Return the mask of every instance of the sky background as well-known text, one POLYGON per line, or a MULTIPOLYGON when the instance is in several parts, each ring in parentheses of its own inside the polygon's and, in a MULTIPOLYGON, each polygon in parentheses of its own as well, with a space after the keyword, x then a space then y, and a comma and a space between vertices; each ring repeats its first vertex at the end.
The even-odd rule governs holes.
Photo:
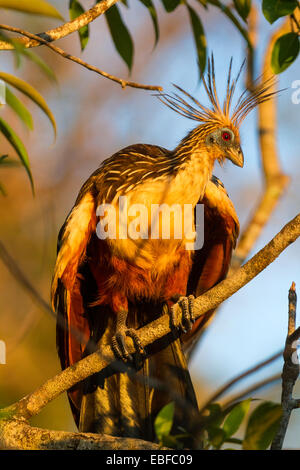
MULTIPOLYGON (((51 276, 55 258, 55 239, 59 229, 73 204, 81 185, 103 160, 127 145, 140 142, 174 148, 195 124, 168 109, 150 92, 121 87, 46 51, 41 54, 50 62, 57 73, 59 86, 55 87, 33 66, 28 65, 16 72, 12 55, 0 53, 0 70, 15 73, 33 84, 43 93, 57 120, 58 136, 55 145, 48 121, 40 111, 30 105, 35 121, 35 130, 29 134, 15 123, 30 153, 37 194, 33 200, 24 170, 12 170, 3 173, 9 196, 0 200, 0 235, 14 256, 48 301, 51 276)), ((191 364, 191 373, 195 383, 200 384, 199 401, 203 403, 214 390, 244 370, 283 348, 287 330, 288 290, 293 280, 300 285, 300 244, 299 239, 259 276, 224 303, 198 347, 191 364)), ((182 4, 174 13, 167 15, 156 1, 161 29, 161 39, 155 50, 153 29, 147 10, 138 2, 129 0, 130 8, 121 7, 124 19, 132 32, 135 43, 135 56, 131 79, 142 83, 162 85, 168 93, 174 82, 196 96, 202 102, 207 103, 199 78, 193 40, 186 10, 182 4)), ((9 377, 11 384, 3 394, 3 404, 10 403, 59 370, 55 349, 54 322, 42 313, 38 313, 28 297, 0 264, 0 305, 2 313, 0 320, 0 339, 13 342, 14 333, 24 321, 25 312, 34 310, 31 330, 13 350, 6 366, 0 366, 0 380, 2 384, 9 377), (26 364, 33 369, 26 375, 26 364)), ((288 88, 278 97, 278 145, 283 171, 291 177, 291 184, 253 250, 252 255, 261 248, 292 218, 299 212, 300 202, 299 179, 299 136, 300 106, 292 103, 292 81, 300 79, 300 64, 299 60, 279 77, 279 88, 288 88)), ((252 112, 241 127, 241 135, 245 164, 242 170, 229 162, 222 168, 216 166, 214 173, 222 180, 234 204, 243 229, 263 190, 256 125, 256 113, 252 112)), ((245 44, 236 30, 216 9, 210 8, 208 14, 195 2, 190 2, 201 15, 206 33, 209 53, 214 52, 219 96, 224 96, 229 61, 232 56, 234 72, 238 70, 245 56, 245 44)), ((99 18, 91 27, 91 39, 82 59, 118 76, 127 77, 126 67, 116 53, 103 18, 99 18)), ((1 12, 1 21, 25 27, 36 32, 58 25, 56 21, 37 18, 33 21, 24 15, 1 12)), ((74 429, 65 400, 61 399, 59 409, 64 418, 57 424, 57 412, 53 403, 40 422, 54 428, 74 429)), ((259 75, 267 38, 273 29, 261 15, 256 70, 259 75)), ((286 441, 288 447, 300 448, 299 432, 300 416, 295 411, 286 441)), ((241 384, 233 392, 281 370, 283 361, 279 360, 241 384)), ((67 51, 80 55, 77 38, 73 36, 58 43, 67 51)), ((280 387, 274 386, 255 395, 280 401, 280 387)), ((53 2, 67 18, 67 2, 53 2)), ((8 110, 0 111, 12 126, 14 119, 8 110)), ((237 87, 236 96, 243 90, 243 78, 237 87)), ((6 144, 0 140, 1 152, 7 151, 6 144)), ((89 8, 93 2, 85 1, 84 5, 89 8)))

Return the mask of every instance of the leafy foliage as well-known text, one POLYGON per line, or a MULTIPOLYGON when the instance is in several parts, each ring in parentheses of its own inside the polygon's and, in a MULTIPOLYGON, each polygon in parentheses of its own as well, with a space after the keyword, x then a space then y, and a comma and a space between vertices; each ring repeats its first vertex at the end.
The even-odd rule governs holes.
POLYGON ((55 7, 45 0, 0 0, 0 8, 4 8, 16 10, 27 13, 41 15, 49 17, 57 18, 58 19, 63 20, 62 16, 55 7))
POLYGON ((251 0, 234 0, 234 4, 237 11, 242 18, 246 21, 251 9, 251 0))
POLYGON ((198 63, 201 74, 204 72, 206 64, 206 42, 205 33, 200 18, 192 7, 188 5, 188 10, 194 37, 197 53, 198 59, 198 63))
POLYGON ((131 70, 133 61, 133 56, 134 48, 132 39, 130 33, 122 19, 120 12, 117 6, 113 5, 110 9, 106 11, 105 15, 110 32, 114 43, 116 48, 120 55, 127 65, 130 71, 131 70))
MULTIPOLYGON (((208 416, 205 416, 203 420, 199 422, 199 429, 207 436, 204 440, 204 447, 206 450, 211 449, 220 449, 227 444, 234 444, 248 450, 260 450, 267 449, 275 436, 281 415, 282 410, 280 405, 272 402, 264 402, 257 406, 250 415, 244 433, 244 438, 240 438, 234 437, 237 432, 241 433, 241 426, 243 426, 248 415, 253 399, 250 398, 236 403, 226 409, 222 409, 221 405, 217 403, 213 403, 208 406, 208 416)), ((158 441, 163 445, 179 449, 183 447, 183 442, 192 438, 186 432, 182 434, 172 435, 171 432, 173 426, 174 414, 174 403, 172 402, 161 409, 156 418, 155 423, 155 430, 158 441)))
POLYGON ((274 45, 272 53, 271 62, 272 69, 275 74, 279 74, 285 70, 294 62, 297 57, 299 53, 300 47, 300 39, 297 33, 293 32, 290 32, 278 38, 274 45))
POLYGON ((281 405, 270 402, 265 402, 258 406, 253 412, 249 419, 243 443, 243 448, 247 450, 262 450, 267 449, 272 441, 277 430, 282 413, 281 405))
POLYGON ((281 17, 292 14, 297 6, 297 0, 263 0, 262 5, 262 10, 265 17, 271 24, 281 17))

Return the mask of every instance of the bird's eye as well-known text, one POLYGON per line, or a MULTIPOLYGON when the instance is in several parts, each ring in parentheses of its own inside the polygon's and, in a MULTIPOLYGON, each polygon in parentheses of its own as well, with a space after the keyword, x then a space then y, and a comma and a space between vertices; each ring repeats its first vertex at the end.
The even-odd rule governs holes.
POLYGON ((222 139, 227 142, 231 140, 232 138, 231 134, 227 131, 223 131, 222 134, 222 139))

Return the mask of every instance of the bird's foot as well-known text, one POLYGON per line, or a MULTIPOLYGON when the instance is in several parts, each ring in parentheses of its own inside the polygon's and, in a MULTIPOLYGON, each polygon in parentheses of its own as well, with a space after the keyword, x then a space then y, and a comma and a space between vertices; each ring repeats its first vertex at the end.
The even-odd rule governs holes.
POLYGON ((170 309, 170 319, 171 327, 178 329, 180 329, 184 334, 191 330, 195 321, 194 310, 194 304, 195 298, 192 294, 187 297, 181 296, 177 296, 172 298, 173 301, 178 303, 182 312, 182 316, 179 325, 176 320, 176 308, 173 304, 170 309))
POLYGON ((128 351, 126 344, 126 336, 131 337, 135 347, 135 354, 140 357, 145 356, 145 351, 142 345, 138 334, 136 330, 132 328, 128 328, 126 325, 127 312, 122 312, 118 317, 117 321, 117 325, 116 332, 111 341, 113 351, 117 359, 118 359, 126 363, 130 362, 134 362, 134 358, 128 351))

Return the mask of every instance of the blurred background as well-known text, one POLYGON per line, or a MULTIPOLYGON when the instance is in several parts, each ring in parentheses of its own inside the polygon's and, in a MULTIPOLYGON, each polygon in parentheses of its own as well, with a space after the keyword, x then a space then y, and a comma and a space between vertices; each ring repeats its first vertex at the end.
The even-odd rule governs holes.
MULTIPOLYGON (((192 127, 193 123, 169 110, 150 92, 127 88, 123 90, 120 86, 60 57, 48 50, 39 48, 38 52, 56 72, 57 86, 47 79, 36 66, 25 62, 21 69, 16 70, 12 52, 0 52, 0 70, 17 75, 35 86, 45 98, 56 118, 58 129, 56 143, 47 119, 38 108, 28 100, 35 124, 34 132, 28 133, 8 107, 1 108, 1 114, 20 135, 29 152, 37 194, 33 196, 24 169, 1 169, 0 180, 6 185, 7 197, 0 196, 0 238, 37 290, 48 302, 52 272, 55 260, 57 234, 74 202, 82 184, 103 160, 127 145, 140 142, 174 148, 192 127)), ((287 330, 288 289, 293 281, 300 283, 300 240, 283 252, 278 260, 226 302, 199 344, 191 362, 191 371, 200 404, 205 402, 216 389, 244 370, 283 348, 287 330)), ((30 392, 60 370, 55 347, 55 320, 37 306, 0 261, 0 337, 7 345, 7 365, 0 365, 0 407, 8 405, 30 392)), ((134 63, 130 79, 143 83, 163 86, 165 91, 172 92, 172 83, 176 83, 206 103, 206 99, 200 84, 193 40, 186 11, 181 5, 170 15, 157 4, 160 28, 160 41, 155 49, 153 29, 148 13, 141 3, 131 1, 131 8, 127 9, 121 5, 123 16, 133 36, 135 47, 134 63)), ((300 209, 299 135, 300 106, 292 103, 292 82, 300 78, 300 63, 296 61, 279 79, 280 88, 287 88, 278 99, 278 145, 283 169, 291 178, 291 183, 253 251, 263 247, 300 209)), ((256 128, 256 115, 254 111, 243 124, 241 132, 245 163, 243 170, 228 163, 224 168, 216 167, 215 174, 223 181, 234 204, 243 227, 255 207, 263 188, 256 128)), ((236 72, 245 57, 245 46, 239 34, 217 9, 210 8, 207 13, 202 9, 201 16, 207 37, 209 52, 214 51, 218 89, 221 97, 224 91, 229 60, 232 55, 236 72)), ((90 40, 82 59, 116 76, 128 78, 128 71, 115 50, 104 18, 100 17, 91 25, 90 40)), ((75 430, 65 394, 46 407, 31 423, 52 429, 75 430)), ((1 10, 1 23, 11 24, 36 33, 59 25, 57 20, 1 10)), ((241 383, 229 392, 234 394, 255 382, 281 371, 282 363, 281 359, 241 383)), ((262 57, 272 28, 261 15, 256 75, 260 73, 262 57)), ((300 414, 294 411, 284 447, 299 448, 300 414)), ((280 382, 255 393, 256 397, 280 402, 280 382)), ((76 34, 58 42, 66 51, 80 56, 79 40, 76 34)), ((53 1, 64 17, 68 18, 67 2, 53 1)), ((12 152, 8 144, 0 138, 0 155, 12 152)), ((92 1, 81 1, 85 8, 92 7, 92 1)), ((245 85, 241 79, 236 96, 245 85)), ((300 384, 294 392, 300 396, 300 384)))

